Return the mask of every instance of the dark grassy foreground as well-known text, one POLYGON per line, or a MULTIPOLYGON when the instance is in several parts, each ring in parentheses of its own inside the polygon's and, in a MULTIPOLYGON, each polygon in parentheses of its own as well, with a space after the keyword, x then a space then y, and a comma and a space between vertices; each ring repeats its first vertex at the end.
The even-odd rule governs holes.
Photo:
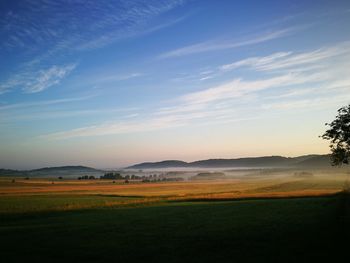
POLYGON ((322 261, 335 262, 337 258, 347 258, 348 228, 349 221, 345 213, 345 202, 341 196, 297 199, 279 199, 219 202, 171 203, 133 208, 108 208, 89 210, 17 214, 2 214, 0 224, 1 262, 16 262, 34 260, 41 262, 152 262, 311 262, 322 261))

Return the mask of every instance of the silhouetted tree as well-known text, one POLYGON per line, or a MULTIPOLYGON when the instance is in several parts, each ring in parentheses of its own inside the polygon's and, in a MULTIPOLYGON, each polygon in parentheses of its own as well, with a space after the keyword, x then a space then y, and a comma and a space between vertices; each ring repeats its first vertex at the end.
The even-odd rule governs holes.
POLYGON ((338 114, 335 119, 330 123, 325 124, 330 127, 321 137, 326 140, 330 140, 331 155, 332 165, 336 165, 349 164, 350 154, 350 104, 343 107, 338 110, 338 114))
POLYGON ((108 172, 110 173, 106 173, 102 176, 100 176, 100 179, 113 179, 111 180, 118 179, 124 179, 123 176, 122 176, 118 173, 108 172))

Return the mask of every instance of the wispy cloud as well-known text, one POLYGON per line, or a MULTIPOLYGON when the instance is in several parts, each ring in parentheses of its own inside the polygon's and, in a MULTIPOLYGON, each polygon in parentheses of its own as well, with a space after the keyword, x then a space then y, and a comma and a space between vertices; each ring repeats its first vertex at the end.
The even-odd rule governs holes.
POLYGON ((232 64, 226 64, 220 67, 221 69, 226 71, 235 69, 240 67, 244 67, 248 66, 258 68, 264 65, 274 62, 279 59, 289 56, 292 52, 279 52, 268 56, 262 57, 255 57, 249 58, 231 63, 232 64))
POLYGON ((60 66, 55 65, 45 69, 40 70, 37 72, 33 71, 29 71, 18 74, 13 76, 8 80, 0 85, 0 94, 7 92, 13 89, 18 88, 22 89, 25 93, 35 93, 40 92, 50 87, 58 84, 76 68, 77 64, 70 64, 66 65, 60 66))
POLYGON ((141 36, 169 27, 186 19, 186 15, 168 20, 159 20, 159 16, 171 10, 184 4, 187 0, 172 0, 158 1, 154 0, 122 1, 106 1, 108 0, 79 2, 73 1, 64 1, 58 4, 55 0, 40 0, 38 1, 26 1, 21 4, 21 8, 4 10, 4 15, 0 17, 0 31, 1 39, 0 48, 11 52, 15 50, 19 61, 16 68, 8 69, 8 79, 1 79, 0 94, 7 92, 19 87, 26 93, 32 93, 39 92, 57 84, 75 68, 67 66, 59 66, 70 57, 92 49, 101 48, 114 43, 122 39, 141 36), (46 65, 57 65, 50 68, 46 65))
POLYGON ((49 105, 60 104, 68 103, 73 102, 81 101, 89 99, 93 97, 94 96, 84 96, 80 97, 72 98, 67 98, 51 100, 40 101, 28 102, 17 103, 1 105, 0 103, 0 110, 8 110, 25 108, 38 107, 49 105))
POLYGON ((179 119, 166 117, 167 118, 156 118, 146 121, 128 121, 113 123, 108 123, 100 125, 91 126, 60 132, 44 135, 40 137, 52 140, 56 140, 67 139, 77 137, 100 136, 107 135, 128 133, 137 132, 145 132, 157 130, 161 129, 172 128, 184 125, 183 120, 179 119))
POLYGON ((180 127, 186 126, 195 122, 198 125, 222 122, 221 123, 243 120, 243 118, 236 117, 232 118, 233 109, 216 109, 192 112, 175 112, 161 116, 152 116, 142 120, 138 119, 127 120, 114 123, 107 123, 65 131, 43 135, 41 138, 52 140, 61 140, 79 137, 101 136, 110 135, 131 133, 144 132, 148 132, 180 127), (228 115, 232 117, 228 120, 228 115))
POLYGON ((197 83, 216 78, 217 77, 223 74, 221 73, 223 72, 216 70, 218 69, 212 68, 214 69, 204 69, 206 70, 201 69, 197 70, 194 72, 188 73, 190 72, 177 73, 176 77, 172 78, 171 81, 178 82, 188 82, 197 83))
POLYGON ((241 97, 249 93, 255 92, 270 88, 288 86, 307 83, 310 82, 318 82, 324 80, 325 76, 318 74, 307 75, 297 74, 287 74, 276 77, 253 81, 244 81, 241 79, 235 79, 227 83, 207 89, 200 91, 191 93, 186 95, 182 97, 182 100, 188 103, 205 103, 215 101, 226 100, 228 99, 241 97))
POLYGON ((252 45, 264 42, 283 37, 290 34, 296 30, 295 28, 288 28, 284 29, 266 33, 262 35, 251 37, 245 40, 239 41, 235 40, 227 41, 211 41, 203 42, 187 46, 181 48, 166 52, 160 55, 159 54, 159 58, 169 58, 182 56, 200 53, 227 49, 231 49, 240 47, 245 46, 252 45))
MULTIPOLYGON (((25 121, 31 120, 29 121, 38 120, 50 120, 62 118, 66 119, 73 117, 78 117, 80 118, 85 116, 89 117, 94 116, 109 116, 122 113, 134 111, 138 109, 130 108, 105 108, 101 109, 92 109, 70 110, 48 109, 37 111, 22 112, 2 113, 0 119, 3 124, 26 120, 25 121)), ((138 116, 138 114, 130 114, 126 115, 121 115, 117 117, 120 119, 128 119, 133 118, 138 116)))
MULTIPOLYGON (((237 78, 223 84, 204 89, 186 94, 177 99, 178 105, 160 109, 158 113, 164 115, 178 113, 191 114, 189 113, 205 111, 209 109, 221 109, 232 113, 232 109, 239 108, 239 103, 251 97, 252 101, 246 102, 258 105, 266 101, 277 101, 271 109, 283 108, 281 105, 287 105, 291 108, 295 100, 296 106, 305 105, 309 102, 315 104, 319 101, 325 102, 329 96, 336 91, 340 95, 338 99, 343 97, 342 101, 346 101, 349 97, 347 94, 350 89, 350 79, 344 71, 344 69, 349 67, 349 60, 350 48, 348 42, 343 42, 329 47, 325 47, 310 51, 301 53, 286 51, 288 52, 277 52, 264 57, 258 57, 248 58, 219 68, 223 75, 228 71, 241 67, 246 67, 266 73, 258 79, 254 80, 245 80, 242 78, 237 78), (300 102, 300 98, 307 96, 312 97, 300 102), (269 89, 274 89, 273 93, 267 93, 269 89), (261 95, 263 91, 268 95, 261 95)), ((231 117, 231 114, 224 114, 216 117, 221 118, 231 117)), ((208 74, 218 74, 215 70, 211 70, 208 74)), ((265 104, 263 109, 268 110, 269 108, 265 104)))
POLYGON ((73 1, 64 1, 59 4, 53 0, 40 0, 38 1, 27 1, 22 4, 21 9, 13 10, 9 10, 0 20, 1 28, 6 37, 2 44, 10 48, 18 46, 29 47, 27 46, 39 45, 43 42, 47 43, 51 46, 67 46, 65 43, 73 44, 75 48, 95 48, 107 45, 124 37, 134 36, 137 34, 144 34, 146 25, 154 30, 147 30, 152 32, 181 21, 181 18, 175 19, 169 22, 154 25, 153 27, 149 25, 150 20, 185 3, 185 0, 170 0, 160 1, 150 0, 146 1, 142 0, 136 1, 84 1, 84 3, 73 1), (32 16, 39 9, 41 10, 41 16, 32 16), (69 26, 66 24, 69 20, 69 26))
POLYGON ((66 139, 75 137, 98 136, 136 132, 145 132, 177 127, 188 125, 200 120, 204 120, 209 123, 212 120, 228 120, 234 116, 235 111, 230 104, 222 106, 219 102, 225 101, 242 96, 247 93, 257 91, 268 88, 298 84, 310 81, 316 81, 319 76, 304 76, 302 79, 293 75, 287 75, 279 77, 255 81, 244 81, 237 79, 225 84, 198 92, 188 94, 178 98, 180 103, 176 107, 162 108, 157 110, 150 115, 137 120, 113 123, 109 123, 91 126, 65 131, 45 135, 44 138, 49 139, 66 139))
POLYGON ((60 83, 62 79, 68 75, 71 71, 75 69, 76 65, 77 64, 71 64, 73 65, 68 65, 60 67, 58 66, 53 66, 46 70, 43 70, 39 72, 37 77, 33 80, 31 80, 26 83, 24 88, 23 88, 25 92, 29 93, 33 93, 40 92, 54 85, 56 85, 60 83))
POLYGON ((348 53, 348 43, 341 43, 330 47, 320 48, 312 51, 300 53, 294 52, 279 52, 263 57, 248 58, 226 67, 221 67, 216 70, 211 69, 199 70, 195 76, 200 77, 210 76, 220 71, 224 74, 228 71, 238 67, 248 67, 252 69, 262 71, 262 75, 255 79, 239 78, 234 78, 229 81, 193 92, 189 92, 166 102, 168 106, 156 108, 150 111, 144 110, 139 111, 136 119, 94 125, 45 135, 45 139, 64 139, 76 137, 93 136, 152 131, 190 125, 199 125, 203 123, 229 123, 236 120, 257 118, 259 114, 271 110, 306 109, 308 104, 317 109, 317 104, 326 106, 349 101, 350 80, 346 71, 349 66, 348 53), (338 95, 333 100, 328 100, 329 95, 336 91, 338 95), (246 112, 255 109, 251 116, 246 112), (331 69, 326 65, 332 65, 331 69))
POLYGON ((238 61, 228 64, 221 66, 221 69, 225 71, 233 70, 242 67, 246 67, 254 69, 258 71, 266 71, 287 70, 291 70, 291 69, 300 71, 313 70, 323 66, 317 63, 323 61, 333 58, 346 54, 350 54, 350 42, 344 42, 331 47, 327 47, 308 52, 297 53, 289 52, 278 52, 271 55, 266 56, 262 57, 253 57, 238 61))
POLYGON ((278 110, 276 109, 283 110, 303 109, 307 109, 309 110, 313 108, 323 108, 326 106, 338 107, 338 105, 349 103, 350 99, 350 95, 344 96, 344 94, 334 96, 330 98, 328 97, 330 96, 319 98, 301 99, 285 101, 281 102, 276 102, 268 104, 264 104, 263 103, 262 108, 266 110, 278 110))
POLYGON ((97 77, 96 76, 94 80, 90 80, 89 83, 94 84, 107 82, 124 81, 145 76, 145 73, 135 72, 134 73, 124 74, 110 74, 103 76, 97 77))
POLYGON ((135 26, 131 27, 116 29, 109 33, 101 36, 97 38, 84 43, 76 47, 77 50, 87 50, 99 48, 103 47, 123 39, 144 36, 142 35, 147 35, 152 33, 166 28, 176 24, 184 20, 188 16, 184 16, 161 24, 146 28, 143 26, 138 26, 141 28, 136 28, 135 26))

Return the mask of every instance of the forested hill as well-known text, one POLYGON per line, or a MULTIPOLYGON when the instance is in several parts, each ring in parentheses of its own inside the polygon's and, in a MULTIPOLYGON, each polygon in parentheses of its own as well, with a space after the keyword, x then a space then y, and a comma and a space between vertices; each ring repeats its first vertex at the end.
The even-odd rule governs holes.
POLYGON ((307 156, 291 157, 275 156, 253 157, 246 158, 226 159, 212 159, 202 160, 191 162, 187 162, 176 160, 169 160, 157 162, 147 162, 138 164, 128 167, 130 169, 149 169, 172 168, 237 168, 241 167, 254 168, 282 167, 284 167, 330 167, 330 159, 329 155, 305 155, 307 156))

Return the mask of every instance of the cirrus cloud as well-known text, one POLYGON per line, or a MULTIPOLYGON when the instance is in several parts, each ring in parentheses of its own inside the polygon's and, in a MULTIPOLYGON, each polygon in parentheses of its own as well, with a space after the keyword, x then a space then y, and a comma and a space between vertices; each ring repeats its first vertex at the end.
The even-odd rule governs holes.
POLYGON ((30 71, 22 73, 15 75, 0 85, 0 94, 7 92, 13 89, 20 88, 26 93, 35 93, 40 92, 49 88, 50 87, 58 84, 66 77, 76 68, 77 64, 68 64, 63 66, 54 65, 48 68, 37 71, 30 71))

